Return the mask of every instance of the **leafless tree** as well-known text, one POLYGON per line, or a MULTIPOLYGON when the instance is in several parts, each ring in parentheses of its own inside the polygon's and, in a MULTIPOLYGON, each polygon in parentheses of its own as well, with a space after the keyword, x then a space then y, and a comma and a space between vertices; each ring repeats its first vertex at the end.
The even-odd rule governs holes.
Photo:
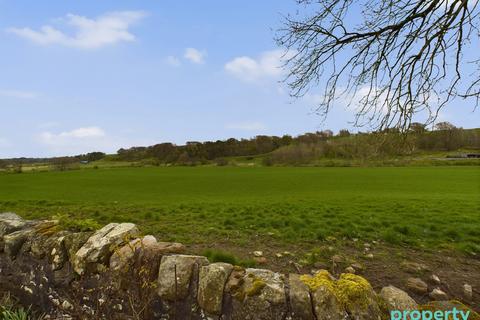
POLYGON ((302 97, 318 85, 323 91, 322 98, 317 107, 318 113, 326 116, 336 100, 347 98, 348 105, 355 108, 355 124, 359 126, 368 125, 375 129, 396 128, 406 132, 415 118, 421 118, 421 122, 427 125, 434 123, 441 108, 456 98, 472 98, 472 111, 480 102, 480 59, 479 0, 297 0, 300 8, 296 14, 287 16, 283 27, 279 29, 276 39, 279 45, 287 49, 285 66, 288 70, 287 82, 293 97, 302 97), (474 50, 464 50, 469 46, 474 50))

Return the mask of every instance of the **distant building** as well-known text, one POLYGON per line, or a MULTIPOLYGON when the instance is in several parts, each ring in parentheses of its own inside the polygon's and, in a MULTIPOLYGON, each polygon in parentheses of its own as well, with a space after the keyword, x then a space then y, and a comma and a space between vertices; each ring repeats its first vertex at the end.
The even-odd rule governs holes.
POLYGON ((81 160, 80 163, 83 164, 87 164, 90 162, 87 160, 81 160))
POLYGON ((466 158, 480 158, 480 153, 469 153, 471 154, 466 154, 466 158))

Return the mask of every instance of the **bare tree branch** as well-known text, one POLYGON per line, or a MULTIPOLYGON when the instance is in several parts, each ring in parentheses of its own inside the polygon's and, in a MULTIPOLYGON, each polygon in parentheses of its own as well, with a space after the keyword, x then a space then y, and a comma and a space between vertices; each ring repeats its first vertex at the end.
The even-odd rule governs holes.
POLYGON ((299 14, 285 17, 284 27, 278 30, 277 43, 292 54, 285 64, 288 71, 287 81, 293 97, 302 97, 314 87, 323 87, 323 98, 317 107, 318 113, 326 116, 336 100, 342 97, 350 97, 350 107, 357 98, 355 125, 360 126, 368 124, 377 130, 394 127, 406 132, 415 116, 423 115, 425 124, 432 124, 436 119, 440 110, 455 98, 474 98, 476 107, 480 98, 480 58, 469 61, 464 54, 464 47, 479 43, 479 6, 476 0, 298 0, 299 5, 314 13, 309 15, 299 14), (354 21, 359 15, 354 13, 360 11, 361 21, 354 21))

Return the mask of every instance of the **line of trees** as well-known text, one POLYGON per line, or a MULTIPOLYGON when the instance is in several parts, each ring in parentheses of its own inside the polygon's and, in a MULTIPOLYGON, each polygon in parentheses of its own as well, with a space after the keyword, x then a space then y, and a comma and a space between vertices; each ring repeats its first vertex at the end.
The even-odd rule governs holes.
POLYGON ((189 165, 202 164, 214 161, 219 165, 227 164, 225 158, 239 156, 252 156, 268 154, 267 159, 272 159, 276 162, 299 163, 322 157, 352 159, 362 159, 395 156, 409 154, 422 150, 427 151, 456 150, 462 148, 480 148, 480 134, 478 129, 467 130, 459 128, 447 122, 441 122, 436 125, 434 130, 430 131, 421 123, 412 123, 409 134, 402 134, 397 130, 391 129, 370 133, 360 133, 352 134, 346 129, 340 130, 336 135, 330 130, 319 131, 312 133, 307 133, 294 137, 287 135, 281 137, 260 135, 250 139, 243 139, 239 140, 232 138, 223 141, 189 142, 180 146, 170 143, 162 143, 147 147, 135 147, 118 150, 116 159, 122 161, 141 161, 149 158, 156 164, 170 164, 189 165))

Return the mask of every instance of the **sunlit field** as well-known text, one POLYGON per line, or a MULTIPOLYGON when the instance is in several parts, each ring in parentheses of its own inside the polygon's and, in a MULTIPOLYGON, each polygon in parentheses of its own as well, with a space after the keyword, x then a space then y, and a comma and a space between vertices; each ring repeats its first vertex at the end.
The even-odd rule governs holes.
POLYGON ((30 218, 48 218, 54 216, 75 221, 81 226, 83 219, 92 219, 101 224, 117 221, 131 221, 139 224, 145 233, 152 233, 162 239, 180 241, 188 244, 227 239, 241 246, 248 246, 252 236, 265 237, 282 244, 321 241, 330 236, 365 239, 381 239, 390 244, 416 247, 457 249, 470 254, 480 252, 480 168, 474 167, 335 168, 263 167, 248 168, 228 167, 149 167, 139 168, 88 169, 62 172, 44 172, 0 175, 0 211, 14 211, 30 218))

